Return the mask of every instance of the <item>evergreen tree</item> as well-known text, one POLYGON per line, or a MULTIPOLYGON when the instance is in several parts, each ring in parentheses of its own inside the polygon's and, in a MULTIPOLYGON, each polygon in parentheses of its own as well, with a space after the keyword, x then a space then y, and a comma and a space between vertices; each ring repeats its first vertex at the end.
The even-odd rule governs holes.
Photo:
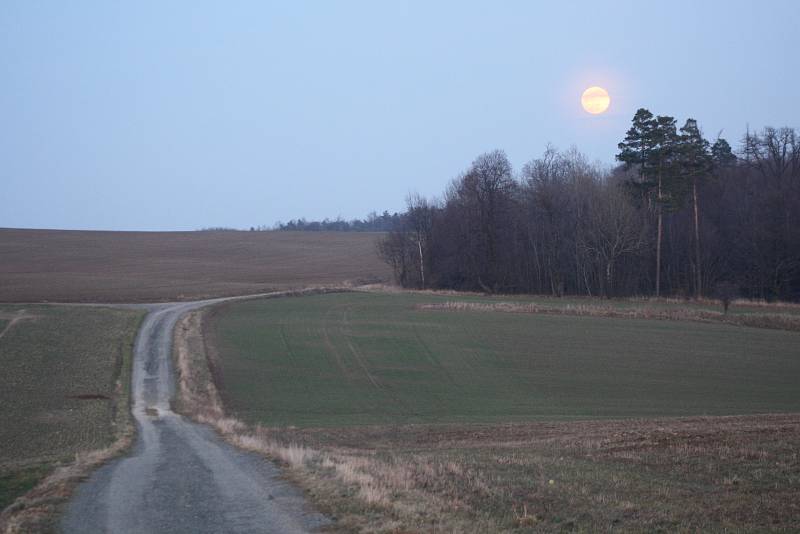
POLYGON ((730 144, 723 138, 718 138, 711 148, 711 153, 714 169, 725 169, 735 164, 737 160, 736 156, 733 153, 730 144))
POLYGON ((699 218, 698 181, 707 178, 712 170, 712 159, 709 149, 709 143, 703 138, 696 120, 689 118, 680 130, 679 149, 679 161, 681 177, 691 184, 693 207, 694 239, 695 265, 694 271, 695 287, 695 296, 699 299, 702 295, 702 281, 701 264, 699 218))
POLYGON ((668 116, 654 117, 647 109, 641 108, 634 115, 632 127, 628 130, 625 140, 618 145, 620 152, 616 157, 628 167, 636 166, 639 170, 639 181, 636 185, 648 199, 648 205, 655 208, 657 219, 657 233, 655 290, 656 296, 660 296, 662 243, 663 235, 663 214, 665 207, 673 209, 678 206, 682 197, 680 183, 677 179, 676 165, 679 145, 675 118, 668 116))
POLYGON ((626 168, 634 167, 638 169, 638 181, 628 184, 644 198, 648 200, 652 189, 650 166, 651 162, 651 152, 653 133, 655 126, 655 120, 651 112, 641 107, 633 117, 631 128, 627 132, 625 140, 617 145, 621 152, 615 157, 625 164, 626 168))

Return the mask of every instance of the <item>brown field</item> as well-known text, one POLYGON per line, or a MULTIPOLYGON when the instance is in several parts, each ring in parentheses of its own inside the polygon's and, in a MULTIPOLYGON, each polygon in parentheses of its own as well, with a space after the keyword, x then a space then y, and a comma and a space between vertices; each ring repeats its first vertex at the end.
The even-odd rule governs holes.
POLYGON ((519 530, 550 531, 715 531, 794 530, 800 520, 800 415, 775 415, 771 416, 710 417, 592 422, 539 422, 526 424, 374 427, 304 430, 255 429, 255 439, 306 451, 295 474, 312 492, 321 507, 339 515, 341 527, 372 530, 377 526, 415 530, 481 532, 519 530))
POLYGON ((361 283, 389 280, 390 270, 378 259, 375 247, 377 233, 248 232, 108 232, 0 229, 0 302, 149 302, 198 299, 254 293, 319 284, 361 283))

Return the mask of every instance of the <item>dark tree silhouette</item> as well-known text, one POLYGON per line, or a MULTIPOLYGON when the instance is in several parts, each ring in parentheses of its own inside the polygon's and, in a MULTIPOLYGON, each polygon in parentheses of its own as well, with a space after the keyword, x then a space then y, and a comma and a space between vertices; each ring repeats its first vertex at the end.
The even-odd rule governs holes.
POLYGON ((680 131, 679 148, 678 146, 680 172, 683 178, 690 182, 692 194, 695 260, 694 264, 695 296, 699 299, 702 295, 702 267, 701 260, 700 227, 698 188, 698 182, 706 179, 712 172, 712 159, 708 143, 702 136, 695 119, 688 119, 680 131))
POLYGON ((516 175, 502 150, 482 154, 450 184, 440 201, 431 201, 414 194, 407 199, 407 210, 379 245, 380 255, 392 266, 398 282, 405 286, 493 292, 592 295, 719 295, 715 289, 725 281, 735 294, 750 298, 800 300, 800 150, 794 129, 768 129, 746 135, 737 158, 728 142, 720 138, 710 147, 692 118, 677 132, 673 117, 655 116, 641 108, 620 147, 620 167, 610 168, 590 164, 575 148, 564 152, 549 147, 542 156, 531 160, 516 175))

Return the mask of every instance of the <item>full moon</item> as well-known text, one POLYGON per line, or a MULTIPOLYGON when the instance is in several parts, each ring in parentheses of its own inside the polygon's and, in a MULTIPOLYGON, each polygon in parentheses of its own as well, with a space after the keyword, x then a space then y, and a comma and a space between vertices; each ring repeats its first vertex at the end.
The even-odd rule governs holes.
POLYGON ((610 96, 606 90, 597 86, 592 86, 584 91, 581 98, 581 103, 584 110, 591 114, 600 114, 606 111, 610 104, 610 96))

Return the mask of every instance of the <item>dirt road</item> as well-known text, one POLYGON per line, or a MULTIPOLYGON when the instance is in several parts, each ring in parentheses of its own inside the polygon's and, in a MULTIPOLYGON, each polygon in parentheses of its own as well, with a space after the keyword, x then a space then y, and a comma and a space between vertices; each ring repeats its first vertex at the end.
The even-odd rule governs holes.
POLYGON ((307 507, 300 492, 280 479, 277 468, 262 457, 239 450, 221 440, 211 429, 190 421, 171 411, 169 403, 175 391, 171 353, 172 330, 178 318, 185 312, 215 302, 208 301, 146 306, 149 311, 138 335, 134 352, 133 389, 133 411, 137 424, 137 441, 131 453, 102 467, 79 487, 62 520, 61 529, 67 533, 144 533, 185 532, 189 533, 250 532, 305 532, 325 524, 327 520, 307 507))

